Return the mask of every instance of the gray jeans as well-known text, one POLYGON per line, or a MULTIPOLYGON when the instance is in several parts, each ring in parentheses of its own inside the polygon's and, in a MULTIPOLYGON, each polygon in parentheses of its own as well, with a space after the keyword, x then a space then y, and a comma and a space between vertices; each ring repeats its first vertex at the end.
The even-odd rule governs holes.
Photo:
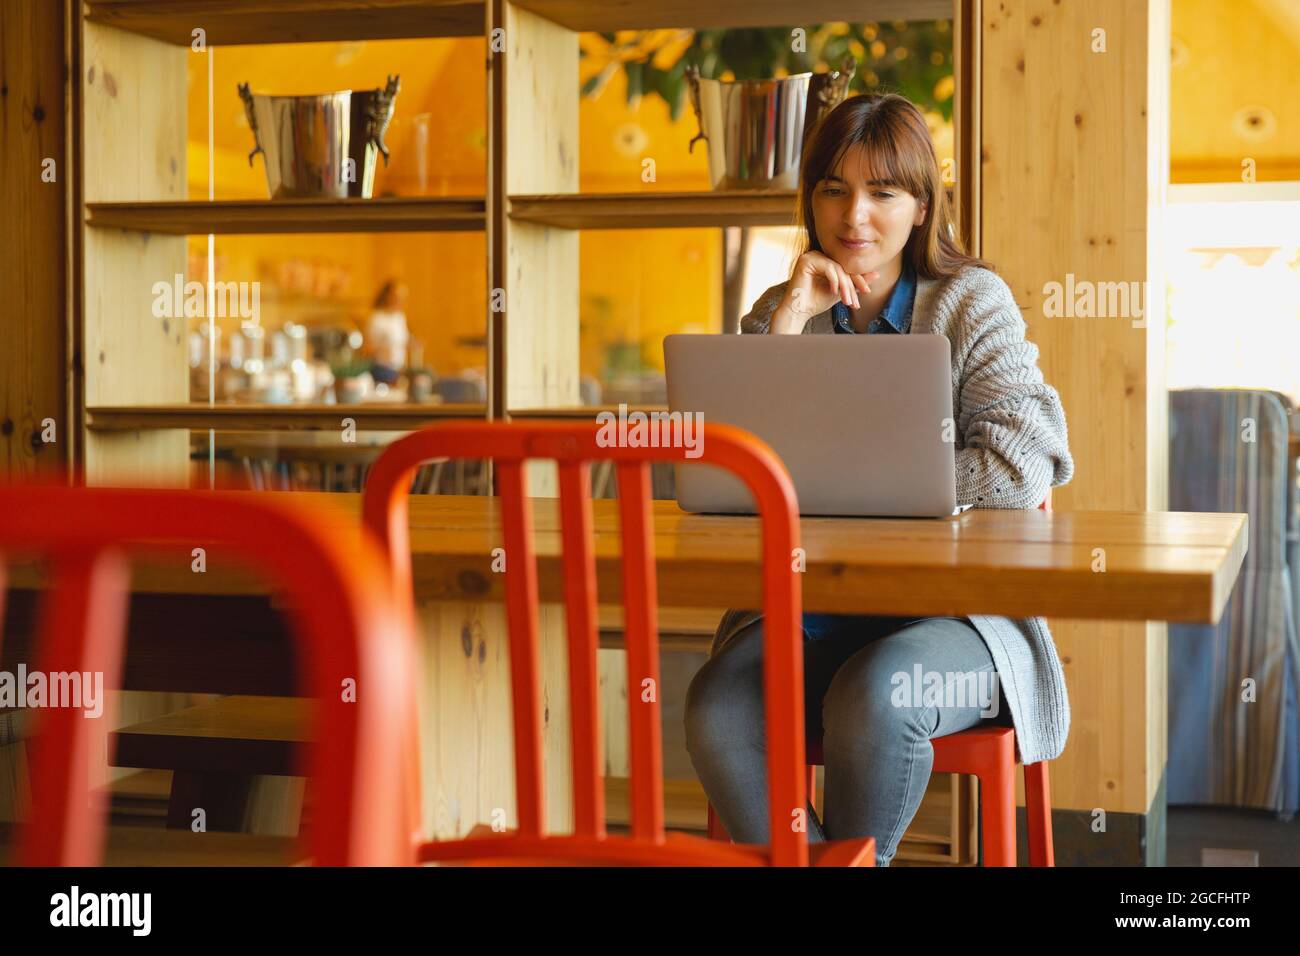
MULTIPOLYGON (((805 632, 804 655, 807 740, 822 740, 825 770, 823 821, 809 808, 809 841, 875 837, 878 866, 888 866, 924 795, 934 759, 930 740, 984 723, 1012 726, 1005 700, 996 681, 996 670, 983 640, 967 619, 842 616, 818 632, 805 632)), ((760 620, 732 637, 695 675, 686 699, 686 743, 694 768, 721 822, 737 843, 769 843, 762 665, 763 624, 760 620)))

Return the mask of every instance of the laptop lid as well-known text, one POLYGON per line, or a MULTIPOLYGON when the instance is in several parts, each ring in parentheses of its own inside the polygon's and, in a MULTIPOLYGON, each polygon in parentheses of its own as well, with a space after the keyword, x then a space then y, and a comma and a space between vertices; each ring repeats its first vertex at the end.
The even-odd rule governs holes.
MULTIPOLYGON (((950 346, 946 337, 937 334, 875 335, 709 335, 675 334, 664 337, 669 412, 702 415, 702 423, 721 422, 744 428, 766 441, 782 459, 792 477, 803 515, 936 517, 951 515, 956 504, 950 346)), ((687 512, 754 514, 754 500, 740 479, 711 465, 676 464, 678 505, 687 512)))

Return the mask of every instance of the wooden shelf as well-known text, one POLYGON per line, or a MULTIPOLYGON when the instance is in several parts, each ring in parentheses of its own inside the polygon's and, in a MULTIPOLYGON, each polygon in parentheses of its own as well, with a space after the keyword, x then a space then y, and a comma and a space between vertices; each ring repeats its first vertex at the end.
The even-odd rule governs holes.
POLYGON ((618 0, 515 0, 517 6, 527 9, 572 30, 610 32, 621 30, 684 27, 698 28, 780 26, 842 21, 847 18, 857 22, 901 19, 914 20, 951 19, 954 15, 953 0, 856 0, 851 5, 839 0, 805 0, 797 5, 781 0, 618 0))
POLYGON ((696 191, 692 192, 556 194, 510 196, 510 215, 512 220, 538 223, 566 229, 608 229, 687 228, 721 226, 777 226, 795 224, 795 191, 696 191))
POLYGON ((331 199, 179 201, 88 203, 86 221, 89 226, 175 235, 234 234, 353 233, 481 231, 485 228, 485 200, 475 197, 404 197, 369 199, 331 199))
MULTIPOLYGON (((486 418, 486 407, 481 404, 387 405, 380 403, 356 405, 295 404, 289 405, 252 404, 220 404, 210 407, 200 403, 160 405, 94 406, 87 408, 87 427, 95 431, 124 431, 178 428, 196 430, 336 430, 344 417, 354 418, 358 430, 400 430, 417 428, 429 422, 443 419, 486 418)), ((617 415, 618 405, 594 405, 518 410, 509 412, 512 419, 549 418, 595 420, 595 416, 604 410, 617 415)), ((629 404, 628 411, 667 412, 667 405, 629 404)))
MULTIPOLYGON (((485 3, 477 0, 325 0, 177 0, 86 0, 86 19, 178 45, 190 46, 196 26, 204 28, 209 45, 228 45, 431 37, 482 36, 485 31, 485 3)), ((611 32, 625 29, 748 27, 793 25, 844 20, 844 0, 805 0, 796 9, 783 0, 653 0, 520 0, 515 4, 572 30, 611 32)), ((905 19, 916 21, 953 18, 953 0, 858 0, 852 16, 855 21, 905 19)))
MULTIPOLYGON (((228 45, 484 35, 485 3, 473 0, 239 0, 86 0, 86 19, 178 45, 191 45, 193 29, 202 26, 211 45, 228 45)), ((515 4, 575 31, 609 31, 674 27, 702 28, 779 26, 844 20, 844 0, 805 0, 796 10, 783 0, 654 0, 520 0, 515 4)), ((852 18, 858 21, 903 19, 914 20, 952 19, 953 0, 859 0, 852 18)))
POLYGON ((214 429, 220 431, 253 430, 338 430, 344 418, 352 418, 358 431, 392 431, 413 430, 437 420, 486 417, 486 407, 480 404, 404 405, 280 405, 254 404, 210 406, 193 404, 119 406, 92 406, 87 409, 87 427, 94 432, 175 429, 214 429))
MULTIPOLYGON (((587 419, 593 421, 599 413, 607 411, 616 415, 619 409, 617 405, 602 404, 602 405, 558 407, 515 410, 510 410, 509 415, 512 419, 533 418, 587 419)), ((668 406, 651 404, 627 404, 627 411, 657 412, 668 412, 668 406)))
POLYGON ((209 45, 229 45, 429 37, 483 36, 486 5, 480 0, 276 0, 86 0, 86 19, 177 45, 190 46, 194 28, 203 27, 209 45))

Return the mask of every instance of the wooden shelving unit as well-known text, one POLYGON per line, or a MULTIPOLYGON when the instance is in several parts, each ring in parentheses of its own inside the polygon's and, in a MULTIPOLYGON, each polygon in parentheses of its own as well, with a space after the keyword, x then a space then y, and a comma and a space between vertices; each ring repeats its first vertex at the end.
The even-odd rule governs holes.
MULTIPOLYGON (((82 155, 92 156, 82 188, 81 327, 74 331, 84 372, 85 452, 88 475, 155 468, 159 459, 184 460, 183 430, 202 420, 223 428, 238 415, 262 428, 293 428, 338 411, 269 406, 240 412, 189 405, 181 328, 156 328, 147 307, 151 281, 185 271, 185 235, 483 231, 488 257, 488 295, 507 304, 483 319, 489 383, 486 407, 460 406, 455 413, 499 417, 596 414, 579 403, 578 230, 774 226, 796 222, 794 192, 579 192, 578 32, 650 28, 757 27, 840 20, 954 18, 961 82, 973 84, 969 35, 960 29, 975 0, 810 0, 793 8, 782 0, 516 0, 198 0, 84 0, 80 35, 82 155), (487 48, 487 192, 480 196, 333 200, 191 202, 185 200, 185 65, 195 29, 202 27, 209 45, 461 36, 504 37, 504 49, 487 48), (140 94, 117 97, 103 78, 112 75, 112 86, 140 94)), ((956 200, 964 215, 973 211, 971 175, 956 200)), ((377 412, 347 406, 359 421, 374 421, 377 412)), ((971 105, 958 90, 958 122, 971 105)), ((963 162, 976 155, 961 135, 963 162)))
POLYGON ((88 203, 86 222, 91 227, 111 228, 168 235, 416 232, 483 231, 486 219, 485 201, 481 198, 437 197, 429 198, 391 198, 332 200, 279 200, 176 201, 88 203))

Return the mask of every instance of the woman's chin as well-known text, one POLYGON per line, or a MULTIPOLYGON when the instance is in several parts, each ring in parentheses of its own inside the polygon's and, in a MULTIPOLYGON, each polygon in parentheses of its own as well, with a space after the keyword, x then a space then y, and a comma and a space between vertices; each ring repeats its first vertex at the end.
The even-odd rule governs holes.
POLYGON ((835 261, 847 272, 851 275, 862 274, 873 271, 879 271, 880 257, 874 249, 857 251, 841 248, 835 257, 835 261))

